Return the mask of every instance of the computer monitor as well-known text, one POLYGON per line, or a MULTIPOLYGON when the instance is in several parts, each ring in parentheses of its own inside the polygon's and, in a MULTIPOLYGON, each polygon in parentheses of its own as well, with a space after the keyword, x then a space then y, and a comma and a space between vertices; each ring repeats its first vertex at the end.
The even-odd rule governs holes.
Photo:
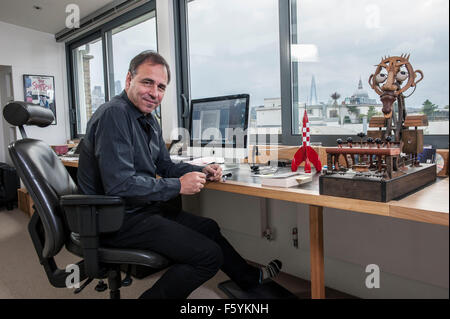
POLYGON ((191 100, 190 125, 190 147, 188 151, 189 155, 196 157, 208 157, 223 158, 225 162, 237 162, 247 156, 247 134, 249 111, 249 94, 239 94, 191 100))

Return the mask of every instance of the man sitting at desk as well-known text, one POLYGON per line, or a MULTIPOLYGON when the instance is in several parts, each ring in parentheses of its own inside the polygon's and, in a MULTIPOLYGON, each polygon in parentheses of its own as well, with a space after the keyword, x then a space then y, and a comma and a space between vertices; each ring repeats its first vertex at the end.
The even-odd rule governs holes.
POLYGON ((277 259, 261 269, 250 265, 242 258, 222 235, 219 227, 214 220, 194 215, 171 207, 163 202, 174 198, 179 194, 188 195, 200 192, 208 178, 211 181, 220 181, 222 173, 220 166, 216 164, 201 167, 183 163, 175 164, 171 161, 162 136, 161 128, 151 113, 161 102, 170 79, 170 69, 164 58, 156 52, 144 51, 131 60, 124 91, 99 107, 87 124, 87 128, 80 154, 78 174, 78 180, 80 188, 84 194, 102 194, 120 196, 125 200, 126 210, 123 224, 120 231, 101 237, 102 244, 122 248, 148 249, 166 256, 174 263, 151 288, 142 294, 140 298, 187 298, 191 292, 213 276, 221 269, 244 290, 254 288, 266 278, 276 276, 279 272, 282 264, 277 259), (157 180, 156 175, 162 176, 157 180))

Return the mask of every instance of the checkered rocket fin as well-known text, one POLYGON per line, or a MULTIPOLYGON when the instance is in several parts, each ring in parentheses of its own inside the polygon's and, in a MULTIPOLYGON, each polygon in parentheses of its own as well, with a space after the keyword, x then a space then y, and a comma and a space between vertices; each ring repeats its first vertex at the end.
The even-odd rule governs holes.
POLYGON ((299 165, 305 160, 305 173, 311 173, 311 168, 310 161, 316 169, 316 172, 320 173, 322 166, 318 155, 314 149, 310 145, 310 127, 308 118, 306 110, 305 110, 303 118, 302 137, 302 145, 297 152, 296 152, 292 161, 291 168, 292 171, 297 171, 299 165))

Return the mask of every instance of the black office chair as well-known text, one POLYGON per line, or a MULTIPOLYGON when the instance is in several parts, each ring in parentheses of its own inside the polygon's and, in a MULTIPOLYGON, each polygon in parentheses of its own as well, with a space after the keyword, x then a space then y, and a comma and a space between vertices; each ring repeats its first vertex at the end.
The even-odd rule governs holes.
POLYGON ((64 245, 68 251, 84 259, 77 263, 80 273, 80 281, 87 280, 74 292, 78 293, 94 279, 101 279, 95 290, 103 291, 105 287, 102 279, 108 278, 111 299, 120 297, 120 288, 122 284, 120 269, 122 265, 140 265, 148 267, 156 272, 168 266, 169 260, 155 252, 133 249, 120 249, 104 247, 98 242, 100 234, 119 230, 123 222, 124 206, 121 197, 94 195, 83 195, 79 193, 76 185, 55 153, 47 144, 39 140, 27 138, 23 125, 36 125, 44 128, 53 122, 53 113, 48 109, 23 102, 10 102, 3 110, 4 117, 10 124, 18 126, 23 138, 9 145, 9 153, 19 175, 34 202, 35 211, 29 223, 28 228, 34 246, 51 284, 56 287, 67 287, 67 282, 73 275, 64 269, 59 269, 55 262, 54 258, 61 250, 64 245))

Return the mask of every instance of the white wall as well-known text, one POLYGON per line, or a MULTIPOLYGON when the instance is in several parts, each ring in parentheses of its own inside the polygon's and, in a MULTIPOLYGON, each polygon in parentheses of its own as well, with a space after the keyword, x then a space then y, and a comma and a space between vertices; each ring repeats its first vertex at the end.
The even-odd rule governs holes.
MULTIPOLYGON (((6 162, 5 154, 4 139, 4 135, 5 135, 4 131, 5 127, 3 123, 3 119, 0 119, 0 135, 1 133, 0 140, 0 162, 6 162)), ((7 68, 1 65, 0 66, 0 106, 1 104, 2 106, 5 93, 3 92, 4 90, 4 74, 2 73, 6 72, 2 69, 7 68)), ((2 113, 0 113, 0 116, 2 116, 2 113)))
MULTIPOLYGON (((0 65, 7 65, 12 66, 13 88, 15 100, 24 101, 23 86, 23 74, 52 75, 55 79, 55 100, 57 115, 57 124, 49 126, 45 128, 31 127, 24 127, 29 137, 43 140, 51 145, 65 143, 70 136, 68 116, 68 108, 67 85, 65 54, 64 43, 56 43, 54 35, 6 23, 0 21, 0 65)), ((17 133, 18 139, 21 135, 17 133)), ((4 149, 4 144, 0 146, 4 149)), ((1 138, 0 143, 3 143, 1 138)))
MULTIPOLYGON (((16 139, 16 128, 8 123, 2 117, 0 120, 0 143, 0 161, 12 165, 12 162, 9 156, 8 151, 6 146, 16 139), (1 147, 1 143, 5 144, 1 147)), ((0 65, 0 105, 5 105, 13 100, 12 79, 12 71, 10 66, 6 66, 0 65)))

